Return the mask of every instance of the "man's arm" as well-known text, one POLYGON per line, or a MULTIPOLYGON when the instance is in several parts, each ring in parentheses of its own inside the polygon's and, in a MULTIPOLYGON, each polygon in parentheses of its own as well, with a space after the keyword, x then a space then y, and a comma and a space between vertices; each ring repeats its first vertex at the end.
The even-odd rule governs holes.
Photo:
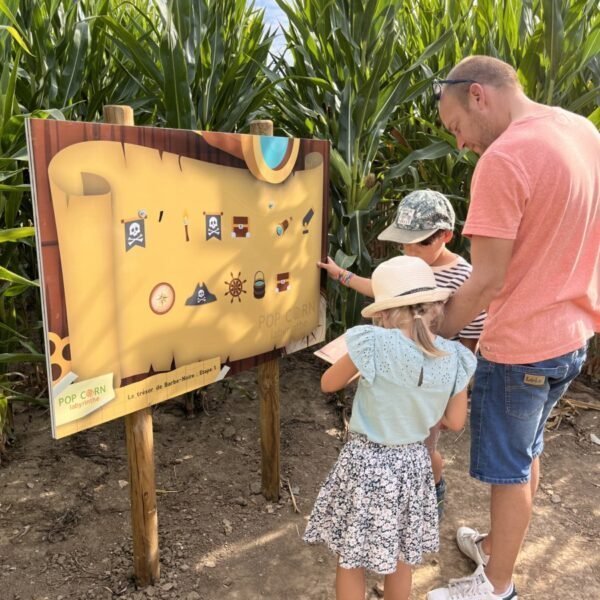
POLYGON ((451 298, 446 304, 443 324, 438 333, 444 337, 449 338, 457 334, 464 327, 476 318, 482 310, 486 309, 502 288, 506 272, 512 255, 514 240, 477 236, 473 236, 471 242, 471 256, 473 269, 470 277, 451 298))

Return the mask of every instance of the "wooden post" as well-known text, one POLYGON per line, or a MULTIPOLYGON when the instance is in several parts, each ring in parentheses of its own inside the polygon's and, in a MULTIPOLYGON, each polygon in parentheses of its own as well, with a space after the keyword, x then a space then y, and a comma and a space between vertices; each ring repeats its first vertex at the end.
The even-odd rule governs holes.
MULTIPOLYGON (((262 457, 262 493, 267 500, 274 501, 279 500, 280 484, 280 401, 279 378, 279 360, 276 358, 258 365, 258 389, 260 404, 261 449, 262 457)), ((250 134, 273 136, 273 122, 269 120, 257 120, 250 123, 250 134)))
MULTIPOLYGON (((153 429, 151 408, 149 407, 125 416, 126 439, 128 458, 133 541, 134 575, 138 586, 143 587, 153 584, 159 580, 160 574, 158 536, 158 527, 153 446, 153 429)), ((103 109, 104 122, 122 125, 134 125, 133 109, 129 106, 107 105, 103 109)))

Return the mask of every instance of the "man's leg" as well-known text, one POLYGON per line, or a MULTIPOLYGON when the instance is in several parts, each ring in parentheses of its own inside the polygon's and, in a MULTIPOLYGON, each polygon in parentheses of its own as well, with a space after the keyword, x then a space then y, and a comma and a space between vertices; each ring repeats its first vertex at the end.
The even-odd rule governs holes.
POLYGON ((491 556, 485 571, 488 578, 493 585, 495 594, 502 594, 511 586, 513 570, 530 522, 532 509, 532 497, 531 488, 529 483, 522 484, 492 485, 491 496, 491 527, 490 534, 483 540, 483 550, 491 556))
POLYGON ((531 492, 532 502, 536 495, 539 485, 540 473, 540 459, 537 455, 533 460, 531 470, 530 486, 531 492))
POLYGON ((532 504, 539 482, 539 457, 543 450, 543 436, 544 426, 552 408, 566 390, 571 380, 578 374, 585 359, 585 348, 560 357, 528 365, 507 365, 495 364, 479 357, 471 405, 471 461, 470 472, 473 477, 491 485, 491 533, 484 538, 475 530, 460 528, 456 538, 460 549, 480 565, 473 575, 451 582, 448 587, 434 590, 428 594, 428 600, 445 600, 472 596, 475 588, 482 598, 495 598, 501 596, 507 599, 517 597, 512 582, 512 573, 532 515, 532 504), (489 561, 482 553, 490 554, 489 561))
MULTIPOLYGON (((517 488, 521 486, 517 485, 511 486, 491 486, 491 501, 490 512, 492 525, 488 534, 481 542, 482 549, 488 555, 492 555, 494 532, 499 526, 503 529, 509 529, 514 520, 512 512, 510 509, 510 496, 512 492, 508 489, 505 490, 509 505, 508 509, 510 521, 508 527, 504 526, 501 522, 505 515, 506 509, 503 504, 504 498, 501 494, 502 488, 517 488)), ((529 519, 530 521, 533 501, 538 489, 540 464, 539 457, 536 457, 533 461, 531 468, 531 476, 529 484, 521 484, 525 486, 528 485, 530 490, 529 507, 529 519)), ((515 489, 515 507, 521 496, 527 496, 524 490, 522 493, 515 489)), ((527 511, 527 502, 522 508, 527 511)), ((492 575, 490 579, 495 580, 492 575)), ((497 560, 493 564, 497 564, 497 560)), ((489 572, 489 568, 485 571, 489 572)))

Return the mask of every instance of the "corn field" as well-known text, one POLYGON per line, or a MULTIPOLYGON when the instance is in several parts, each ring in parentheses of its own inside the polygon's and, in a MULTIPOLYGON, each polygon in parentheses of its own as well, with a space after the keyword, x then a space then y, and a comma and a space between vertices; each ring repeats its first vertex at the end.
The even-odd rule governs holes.
MULTIPOLYGON (((452 199, 460 225, 468 208, 469 181, 477 158, 471 152, 457 152, 453 138, 441 126, 430 90, 432 78, 445 75, 458 60, 471 54, 489 54, 515 65, 525 91, 533 100, 561 106, 585 116, 600 128, 600 15, 596 0, 336 0, 275 0, 290 22, 283 34, 286 46, 278 53, 272 49, 276 32, 266 25, 264 12, 243 0, 0 0, 0 336, 0 437, 6 433, 10 401, 46 402, 39 296, 32 209, 24 131, 25 117, 99 121, 105 104, 127 104, 133 107, 138 125, 245 132, 254 118, 272 118, 278 135, 327 138, 332 143, 329 248, 338 263, 365 276, 390 250, 374 242, 402 195, 422 185, 444 192, 452 199)), ((329 296, 330 325, 334 332, 358 322, 361 301, 355 293, 332 283, 329 296)), ((598 376, 598 344, 593 345, 591 373, 598 376)), ((456 239, 453 250, 468 253, 464 240, 456 239)))

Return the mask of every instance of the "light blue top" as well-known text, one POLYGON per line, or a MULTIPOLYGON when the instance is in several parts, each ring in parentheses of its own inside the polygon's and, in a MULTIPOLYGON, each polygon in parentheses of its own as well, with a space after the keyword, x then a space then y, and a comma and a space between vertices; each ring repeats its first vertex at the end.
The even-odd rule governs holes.
POLYGON ((367 436, 371 441, 387 445, 407 444, 422 441, 429 435, 429 429, 441 420, 450 397, 464 389, 475 370, 476 358, 472 353, 458 342, 436 337, 434 344, 448 355, 440 357, 431 357, 423 353, 415 343, 398 329, 390 329, 369 325, 353 327, 345 333, 349 356, 361 374, 353 405, 350 430, 367 436), (422 383, 418 384, 422 371, 422 383))

